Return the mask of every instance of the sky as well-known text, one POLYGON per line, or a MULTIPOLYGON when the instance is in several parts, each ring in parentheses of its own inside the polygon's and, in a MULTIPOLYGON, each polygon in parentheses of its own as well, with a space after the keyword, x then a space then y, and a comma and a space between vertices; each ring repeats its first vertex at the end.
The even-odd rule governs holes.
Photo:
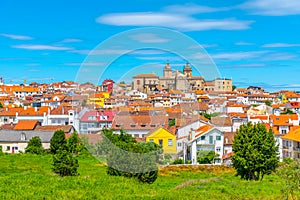
POLYGON ((124 80, 129 82, 132 75, 143 73, 156 73, 161 76, 164 64, 168 61, 173 69, 181 70, 186 62, 191 63, 196 75, 203 75, 206 80, 221 77, 232 78, 233 84, 239 87, 246 87, 252 85, 261 86, 270 91, 285 89, 300 91, 300 83, 299 79, 300 69, 300 0, 237 0, 233 1, 215 0, 188 1, 136 0, 127 1, 121 0, 102 1, 98 0, 73 1, 69 0, 28 0, 24 1, 16 0, 0 0, 0 75, 6 83, 20 83, 25 77, 28 82, 45 82, 69 80, 98 82, 106 78, 111 78, 117 81, 124 80), (198 62, 192 59, 197 56, 198 62))

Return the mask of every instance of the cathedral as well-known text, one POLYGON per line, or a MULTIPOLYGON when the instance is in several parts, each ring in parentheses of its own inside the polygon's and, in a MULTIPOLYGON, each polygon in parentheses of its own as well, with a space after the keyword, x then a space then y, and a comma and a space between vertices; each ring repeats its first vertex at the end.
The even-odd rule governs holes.
POLYGON ((223 80, 223 79, 217 79, 212 81, 206 82, 202 76, 193 76, 193 71, 191 67, 188 62, 184 65, 183 71, 175 70, 172 69, 169 62, 167 62, 163 70, 163 75, 161 78, 154 73, 150 74, 140 74, 133 77, 133 89, 149 94, 153 93, 153 91, 159 90, 163 90, 167 91, 172 90, 178 90, 182 92, 189 92, 194 90, 227 91, 231 91, 232 83, 231 79, 224 79, 223 83, 225 85, 221 87, 211 88, 212 84, 213 86, 217 80, 223 80), (210 87, 206 87, 207 84, 210 87))

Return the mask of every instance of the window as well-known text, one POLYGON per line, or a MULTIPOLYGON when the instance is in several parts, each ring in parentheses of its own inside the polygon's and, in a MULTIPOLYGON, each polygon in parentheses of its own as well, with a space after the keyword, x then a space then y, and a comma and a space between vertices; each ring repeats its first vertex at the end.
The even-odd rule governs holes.
POLYGON ((154 139, 150 139, 149 141, 153 143, 154 141, 154 139))
POLYGON ((140 80, 137 80, 137 85, 140 85, 140 80))
POLYGON ((216 136, 216 140, 220 141, 221 140, 221 136, 216 136))
POLYGON ((216 151, 219 152, 221 151, 221 147, 216 147, 216 151))
POLYGON ((172 139, 168 139, 168 146, 173 146, 173 140, 172 139))
POLYGON ((161 138, 159 141, 159 145, 162 146, 163 146, 163 140, 161 138))
POLYGON ((282 130, 281 132, 282 134, 286 134, 288 132, 286 130, 282 130))
POLYGON ((6 149, 6 151, 10 151, 10 146, 7 146, 6 149))
POLYGON ((182 143, 180 142, 178 142, 178 147, 181 147, 182 145, 182 143))
POLYGON ((201 136, 201 140, 205 140, 205 136, 201 136))
POLYGON ((134 124, 129 125, 132 127, 136 127, 136 125, 134 124))
POLYGON ((213 136, 209 136, 209 144, 213 144, 213 136))
POLYGON ((88 120, 96 120, 96 116, 88 116, 88 120))

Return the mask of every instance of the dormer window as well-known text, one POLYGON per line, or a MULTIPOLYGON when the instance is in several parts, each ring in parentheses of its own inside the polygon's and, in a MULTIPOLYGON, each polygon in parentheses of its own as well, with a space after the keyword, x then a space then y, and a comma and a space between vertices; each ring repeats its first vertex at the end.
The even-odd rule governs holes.
POLYGON ((20 136, 20 140, 22 141, 26 141, 26 135, 23 131, 20 136))
POLYGON ((129 125, 132 127, 136 127, 136 125, 134 124, 129 125))
POLYGON ((120 124, 116 124, 116 127, 121 127, 121 125, 120 124))

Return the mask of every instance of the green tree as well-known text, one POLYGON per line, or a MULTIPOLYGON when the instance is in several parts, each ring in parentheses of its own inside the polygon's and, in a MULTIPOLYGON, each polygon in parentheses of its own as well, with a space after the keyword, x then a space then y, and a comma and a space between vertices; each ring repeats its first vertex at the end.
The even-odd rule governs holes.
POLYGON ((28 143, 27 147, 25 149, 25 153, 40 154, 42 154, 44 150, 42 146, 42 143, 40 138, 41 137, 35 136, 31 138, 28 143))
POLYGON ((0 103, 0 108, 3 108, 3 106, 1 102, 0 103))
POLYGON ((63 149, 59 148, 53 156, 53 165, 52 169, 55 173, 60 175, 61 176, 74 176, 78 175, 77 169, 79 166, 78 161, 76 156, 75 156, 65 149, 63 149))
POLYGON ((296 114, 294 112, 289 109, 287 109, 287 110, 281 113, 282 114, 296 114))
POLYGON ((270 102, 272 101, 266 100, 265 103, 267 106, 271 106, 272 103, 270 102))
POLYGON ((214 161, 219 155, 214 152, 214 151, 205 150, 201 150, 197 152, 197 160, 199 164, 212 164, 214 161))
POLYGON ((75 132, 77 131, 73 132, 69 138, 68 137, 67 144, 68 148, 70 152, 70 153, 77 154, 80 149, 81 143, 80 139, 77 132, 75 132))
POLYGON ((300 191, 299 193, 300 187, 300 159, 295 159, 297 160, 290 160, 289 162, 285 162, 277 171, 278 176, 282 178, 284 181, 284 187, 282 187, 282 194, 284 195, 284 199, 296 199, 297 195, 300 195, 300 191))
POLYGON ((233 149, 234 153, 235 153, 232 159, 233 165, 237 171, 237 175, 241 176, 242 179, 251 180, 262 180, 265 174, 269 174, 274 171, 277 167, 279 162, 278 157, 278 147, 275 142, 274 135, 271 128, 268 132, 264 124, 256 124, 248 123, 240 126, 234 138, 233 149))
POLYGON ((169 119, 169 127, 175 126, 175 119, 171 119, 170 121, 169 119))
POLYGON ((50 149, 51 153, 56 154, 56 153, 60 148, 63 149, 67 150, 67 143, 65 138, 65 134, 63 130, 58 130, 57 132, 56 130, 53 136, 50 141, 50 149))
POLYGON ((232 91, 234 91, 237 87, 234 85, 232 85, 232 91))

